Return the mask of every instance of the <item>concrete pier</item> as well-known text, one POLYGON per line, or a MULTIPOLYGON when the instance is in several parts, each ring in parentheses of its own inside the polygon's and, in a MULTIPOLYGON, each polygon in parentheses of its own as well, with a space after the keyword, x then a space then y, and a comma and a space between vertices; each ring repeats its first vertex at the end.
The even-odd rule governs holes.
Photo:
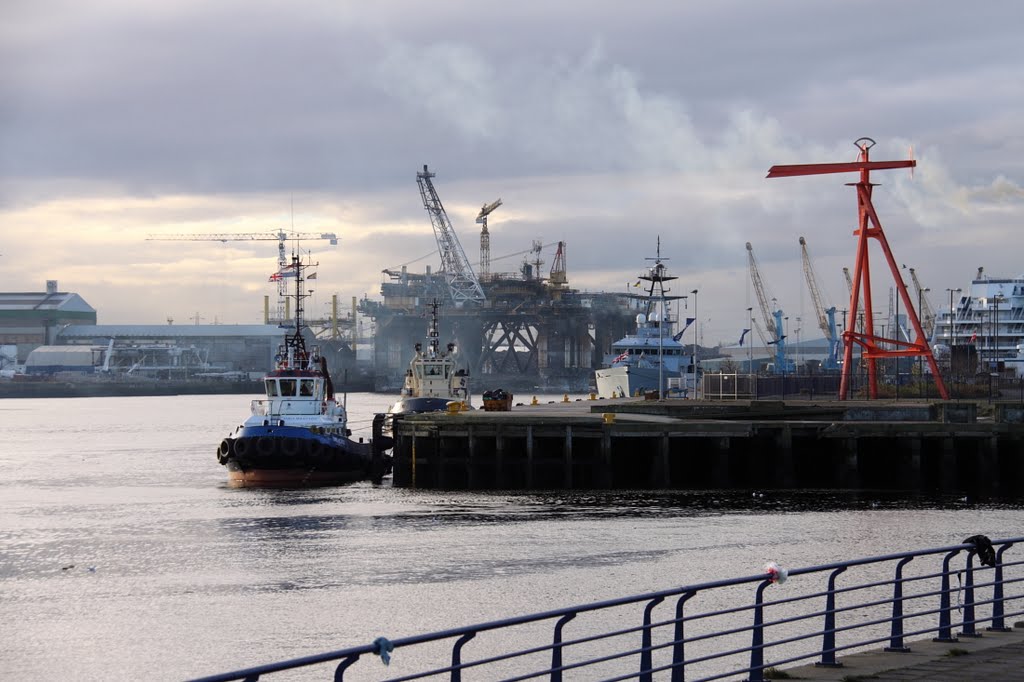
POLYGON ((625 400, 520 405, 507 412, 477 411, 407 415, 394 420, 394 486, 447 489, 796 489, 899 490, 980 495, 1017 494, 1024 482, 1024 410, 996 409, 992 420, 979 420, 975 403, 910 404, 829 402, 825 403, 663 401, 625 400))

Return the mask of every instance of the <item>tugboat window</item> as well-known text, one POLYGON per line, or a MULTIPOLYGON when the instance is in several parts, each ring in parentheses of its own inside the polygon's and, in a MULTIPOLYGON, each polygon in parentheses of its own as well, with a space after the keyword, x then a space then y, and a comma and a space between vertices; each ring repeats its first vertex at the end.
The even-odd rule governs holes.
POLYGON ((269 379, 265 381, 266 387, 266 393, 268 397, 274 397, 278 395, 277 388, 277 381, 275 380, 269 379))
POLYGON ((280 382, 281 396, 286 396, 290 397, 296 395, 296 381, 293 379, 282 379, 280 382))
POLYGON ((300 396, 313 396, 314 380, 310 379, 302 379, 300 385, 300 396))

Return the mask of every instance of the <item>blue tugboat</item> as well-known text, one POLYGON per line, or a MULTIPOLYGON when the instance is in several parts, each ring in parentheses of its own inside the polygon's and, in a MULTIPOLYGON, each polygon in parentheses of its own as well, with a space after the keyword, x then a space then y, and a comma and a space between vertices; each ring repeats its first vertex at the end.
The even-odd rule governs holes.
POLYGON ((227 468, 229 483, 239 486, 282 486, 327 485, 369 480, 377 482, 391 470, 391 457, 384 452, 392 446, 392 439, 382 434, 384 417, 380 414, 374 421, 373 438, 368 442, 351 440, 345 405, 336 399, 326 360, 315 345, 307 349, 303 335, 303 294, 304 271, 309 266, 293 255, 292 263, 277 275, 295 278, 295 329, 286 336, 275 358, 276 367, 263 378, 267 397, 251 401, 251 417, 222 440, 217 450, 218 461, 227 468))

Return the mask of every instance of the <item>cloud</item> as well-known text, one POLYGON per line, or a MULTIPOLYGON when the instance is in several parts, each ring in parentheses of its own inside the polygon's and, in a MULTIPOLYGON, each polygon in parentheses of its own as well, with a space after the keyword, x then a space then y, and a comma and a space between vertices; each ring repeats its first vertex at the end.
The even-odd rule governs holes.
MULTIPOLYGON (((735 0, 712 4, 652 3, 630 13, 610 2, 483 8, 467 2, 377 4, 172 3, 155 10, 113 0, 81 4, 45 2, 6 4, 0 30, 0 140, 0 220, 6 226, 0 277, 10 287, 51 273, 95 296, 97 306, 133 321, 146 315, 193 315, 197 307, 221 305, 195 284, 216 270, 224 306, 203 316, 223 320, 258 313, 275 244, 146 244, 149 232, 274 231, 295 221, 296 229, 339 232, 343 242, 334 250, 317 248, 322 290, 376 293, 381 269, 416 260, 437 246, 413 182, 424 162, 439 174, 435 182, 470 260, 477 261, 479 229, 473 221, 481 204, 501 196, 506 202, 490 222, 492 256, 520 253, 534 240, 566 241, 571 284, 591 289, 615 289, 642 267, 659 235, 683 286, 707 290, 706 305, 745 318, 746 240, 754 243, 767 280, 788 309, 800 309, 804 295, 797 237, 806 235, 827 290, 845 291, 841 268, 850 264, 856 211, 848 176, 764 179, 770 165, 853 160, 852 139, 867 132, 880 141, 873 158, 904 158, 912 141, 919 161, 914 178, 900 171, 880 173, 874 199, 898 258, 913 259, 922 277, 953 279, 963 260, 986 262, 988 272, 1019 268, 1006 244, 1020 221, 1024 146, 1016 132, 1023 107, 1014 2, 936 9, 922 3, 821 6, 790 0, 768 6, 735 0), (850 29, 871 12, 885 12, 869 31, 850 29), (160 304, 132 307, 140 288, 160 304)), ((522 259, 518 254, 496 264, 512 272, 522 259)))

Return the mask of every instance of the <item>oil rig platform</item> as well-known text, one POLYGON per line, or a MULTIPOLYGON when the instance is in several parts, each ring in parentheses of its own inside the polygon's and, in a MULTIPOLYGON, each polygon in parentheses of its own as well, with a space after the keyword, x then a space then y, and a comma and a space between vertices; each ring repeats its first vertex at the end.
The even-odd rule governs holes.
POLYGON ((469 262, 434 187, 431 173, 426 166, 416 174, 421 196, 434 230, 442 263, 438 272, 411 273, 403 265, 400 270, 385 269, 380 301, 361 299, 358 312, 373 319, 375 390, 398 391, 415 348, 426 337, 429 305, 435 300, 442 303, 439 330, 442 342, 454 343, 472 379, 474 391, 497 387, 544 392, 587 391, 592 386, 595 369, 601 366, 612 343, 633 329, 635 314, 625 294, 582 292, 570 288, 567 275, 565 242, 557 242, 551 270, 543 272, 543 243, 534 241, 518 272, 495 273, 490 270, 490 238, 486 218, 502 203, 500 199, 483 206, 475 222, 481 224, 479 272, 469 262))

